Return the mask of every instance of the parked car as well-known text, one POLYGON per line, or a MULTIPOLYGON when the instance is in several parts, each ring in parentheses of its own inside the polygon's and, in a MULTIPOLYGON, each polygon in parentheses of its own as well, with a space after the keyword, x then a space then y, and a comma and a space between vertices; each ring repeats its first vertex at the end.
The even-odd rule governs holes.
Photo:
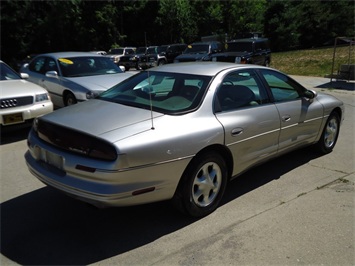
POLYGON ((184 62, 199 61, 211 61, 211 55, 215 53, 218 53, 223 51, 223 47, 221 43, 216 41, 212 41, 210 42, 199 42, 193 43, 187 46, 187 47, 182 54, 178 56, 174 59, 174 63, 184 62))
POLYGON ((120 58, 119 65, 124 67, 126 71, 131 70, 129 69, 133 67, 137 70, 139 70, 140 69, 139 65, 140 57, 144 56, 146 54, 148 47, 138 47, 134 54, 131 54, 123 56, 120 58))
POLYGON ((160 46, 156 49, 156 53, 151 54, 147 55, 147 66, 149 67, 153 67, 158 66, 169 63, 173 63, 175 58, 180 55, 181 55, 184 50, 186 49, 187 45, 185 44, 172 44, 168 45, 164 45, 160 46))
POLYGON ((225 52, 212 55, 212 61, 227 62, 242 64, 255 64, 260 65, 269 66, 271 61, 271 52, 268 38, 246 38, 244 39, 239 39, 227 42, 226 48, 227 47, 225 52))
POLYGON ((120 58, 125 55, 133 55, 135 52, 136 48, 134 47, 124 47, 122 48, 116 48, 110 49, 106 56, 112 60, 115 64, 119 64, 120 58))
POLYGON ((159 46, 149 46, 147 49, 146 54, 141 56, 140 57, 140 61, 139 59, 138 65, 140 69, 146 69, 151 67, 152 66, 150 62, 149 63, 150 57, 153 57, 158 54, 158 50, 159 46))
POLYGON ((5 63, 0 60, 0 123, 1 127, 17 124, 31 124, 33 119, 38 116, 44 115, 53 111, 53 104, 47 91, 41 87, 25 80, 29 76, 26 74, 22 74, 21 76, 5 63))
POLYGON ((112 86, 132 75, 129 73, 125 73, 115 64, 109 58, 89 52, 58 52, 38 55, 30 63, 23 66, 20 72, 29 74, 29 81, 37 84, 44 88, 48 91, 55 106, 60 107, 66 106, 91 99, 112 86))
POLYGON ((187 214, 198 217, 207 215, 217 209, 229 181, 254 166, 300 147, 312 145, 323 154, 331 152, 336 144, 341 124, 344 118, 344 107, 341 101, 332 96, 306 89, 290 77, 276 70, 260 66, 212 62, 196 62, 192 63, 168 64, 141 72, 109 89, 93 100, 61 109, 36 119, 28 137, 28 150, 24 156, 31 173, 46 184, 84 201, 99 206, 126 206, 171 199, 177 208, 187 214))

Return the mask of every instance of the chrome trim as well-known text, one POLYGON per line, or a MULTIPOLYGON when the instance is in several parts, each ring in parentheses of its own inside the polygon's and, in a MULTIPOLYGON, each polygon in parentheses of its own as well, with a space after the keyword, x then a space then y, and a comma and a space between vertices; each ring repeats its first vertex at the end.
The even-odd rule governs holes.
MULTIPOLYGON (((262 136, 276 132, 280 131, 280 129, 276 129, 274 130, 260 134, 250 137, 246 138, 245 139, 230 143, 225 146, 229 147, 227 146, 232 146, 232 145, 240 143, 253 139, 257 138, 261 136, 262 136)), ((236 135, 236 137, 238 136, 240 135, 236 135)))

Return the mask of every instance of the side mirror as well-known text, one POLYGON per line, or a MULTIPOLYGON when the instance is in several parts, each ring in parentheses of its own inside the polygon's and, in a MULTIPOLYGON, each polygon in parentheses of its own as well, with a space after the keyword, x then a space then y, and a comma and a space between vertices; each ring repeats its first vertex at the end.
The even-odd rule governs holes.
POLYGON ((21 78, 24 79, 28 79, 29 77, 30 76, 26 73, 20 73, 21 78))
POLYGON ((317 97, 317 92, 312 90, 306 90, 304 94, 304 98, 305 96, 306 98, 311 100, 317 97))
POLYGON ((125 67, 120 65, 119 67, 123 72, 127 71, 125 69, 125 67))
POLYGON ((45 76, 47 77, 54 78, 58 78, 58 74, 57 71, 50 71, 46 72, 45 76))

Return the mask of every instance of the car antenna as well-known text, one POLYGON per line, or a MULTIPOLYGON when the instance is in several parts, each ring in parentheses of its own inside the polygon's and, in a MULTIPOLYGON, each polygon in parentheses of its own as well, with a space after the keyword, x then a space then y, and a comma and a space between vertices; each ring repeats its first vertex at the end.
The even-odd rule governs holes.
POLYGON ((150 78, 150 72, 151 71, 147 70, 148 76, 148 85, 149 83, 148 91, 150 104, 151 120, 151 129, 153 130, 155 129, 153 119, 153 110, 152 97, 152 93, 151 89, 152 90, 150 78))
MULTIPOLYGON (((151 71, 147 70, 148 76, 148 80, 149 88, 148 86, 149 90, 148 89, 150 104, 151 120, 151 129, 153 130, 155 129, 154 125, 153 112, 152 100, 151 96, 152 94, 150 90, 151 88, 150 76, 150 72, 151 71)), ((144 33, 145 35, 145 45, 147 48, 147 45, 146 32, 144 33)))

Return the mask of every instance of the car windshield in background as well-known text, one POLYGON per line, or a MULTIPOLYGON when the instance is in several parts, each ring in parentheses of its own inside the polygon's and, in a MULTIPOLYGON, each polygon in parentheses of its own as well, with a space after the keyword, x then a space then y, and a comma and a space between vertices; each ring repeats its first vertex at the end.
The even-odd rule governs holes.
POLYGON ((189 46, 185 49, 184 54, 195 53, 208 53, 209 51, 209 45, 207 44, 197 44, 193 45, 187 45, 189 46))
POLYGON ((148 109, 167 114, 177 114, 191 111, 198 107, 204 95, 207 86, 212 77, 206 76, 173 73, 149 71, 145 72, 142 72, 120 83, 108 90, 102 93, 97 99, 99 99, 140 108, 148 109))
POLYGON ((0 69, 1 73, 0 74, 1 78, 0 80, 6 80, 21 79, 21 77, 15 72, 11 69, 5 64, 4 63, 0 63, 1 68, 0 69))
POLYGON ((246 43, 240 42, 235 42, 233 43, 228 43, 228 46, 226 50, 228 52, 252 52, 252 43, 250 42, 244 42, 246 43))
POLYGON ((146 51, 147 50, 146 47, 141 47, 137 48, 137 49, 135 53, 138 54, 144 54, 146 51))
POLYGON ((147 49, 147 54, 157 54, 158 52, 158 47, 152 47, 147 49))
POLYGON ((159 48, 158 46, 157 52, 158 54, 163 53, 167 51, 168 46, 160 46, 159 48))
POLYGON ((59 58, 58 60, 62 73, 64 77, 75 77, 88 76, 109 74, 113 74, 122 73, 123 71, 107 57, 95 56, 97 57, 81 57, 59 58))

